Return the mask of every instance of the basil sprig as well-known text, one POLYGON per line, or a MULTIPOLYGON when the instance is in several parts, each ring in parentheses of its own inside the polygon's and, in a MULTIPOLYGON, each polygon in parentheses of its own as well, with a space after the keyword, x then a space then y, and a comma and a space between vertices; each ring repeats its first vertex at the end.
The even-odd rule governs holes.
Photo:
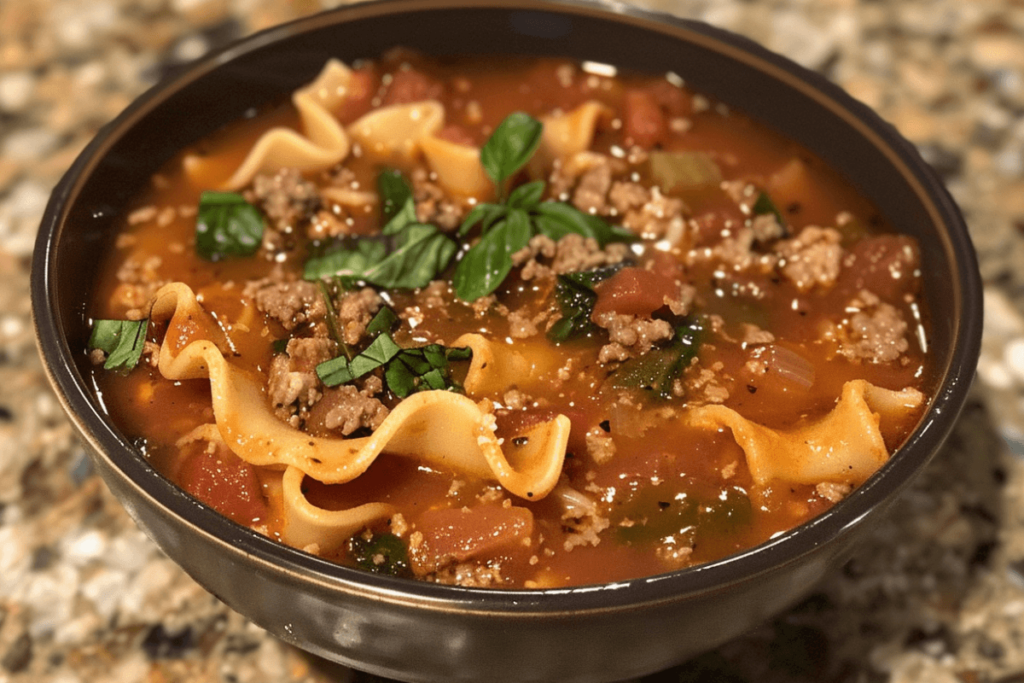
POLYGON ((423 390, 444 390, 461 391, 461 386, 452 380, 450 373, 450 361, 470 360, 472 353, 470 348, 449 348, 436 344, 413 348, 402 348, 392 339, 391 332, 398 321, 397 315, 389 307, 382 307, 367 326, 367 333, 375 337, 366 349, 351 359, 341 356, 319 364, 316 368, 317 375, 324 384, 331 387, 351 382, 380 368, 384 368, 384 380, 389 390, 400 398, 405 398, 413 393, 423 390))
POLYGON ((586 271, 562 274, 558 276, 555 293, 555 297, 560 309, 562 317, 554 323, 547 333, 548 338, 557 343, 596 332, 598 327, 590 320, 598 297, 593 288, 597 283, 609 278, 625 266, 625 262, 586 271))
MULTIPOLYGON (((512 267, 512 254, 526 246, 533 235, 542 234, 556 241, 569 234, 576 234, 595 239, 602 247, 611 242, 635 240, 635 235, 626 229, 610 225, 598 216, 581 212, 570 204, 541 200, 546 189, 544 181, 534 181, 515 188, 501 204, 481 203, 467 215, 459 229, 459 235, 464 236, 479 224, 481 233, 479 241, 466 251, 456 267, 452 280, 456 295, 462 300, 471 302, 494 291, 504 281, 512 267)), ((527 163, 539 145, 542 133, 542 124, 526 114, 517 112, 504 119, 481 150, 480 157, 485 170, 498 189, 499 198, 503 197, 506 181, 527 163)))
POLYGON ((148 326, 148 319, 138 321, 101 319, 94 321, 88 345, 89 349, 99 349, 108 354, 103 369, 127 371, 132 369, 139 363, 144 347, 148 326))
POLYGON ((704 325, 700 318, 694 317, 687 319, 675 328, 675 336, 667 346, 652 349, 644 355, 628 360, 608 378, 613 388, 635 388, 647 391, 660 398, 667 399, 673 397, 673 383, 685 370, 698 352, 704 332, 704 325))
POLYGON ((456 244, 435 226, 418 222, 411 188, 395 171, 385 170, 377 178, 387 222, 382 229, 384 239, 362 238, 346 238, 305 261, 303 277, 307 280, 336 277, 347 287, 358 281, 389 289, 413 289, 425 286, 446 268, 457 250, 456 244))
POLYGON ((206 191, 201 195, 198 207, 195 235, 197 255, 206 260, 215 261, 228 256, 250 256, 258 250, 261 244, 265 226, 263 217, 257 208, 249 203, 238 193, 206 191))
POLYGON ((499 191, 499 199, 505 197, 506 181, 527 163, 541 143, 544 124, 523 112, 514 112, 506 117, 482 147, 480 153, 480 163, 499 191))

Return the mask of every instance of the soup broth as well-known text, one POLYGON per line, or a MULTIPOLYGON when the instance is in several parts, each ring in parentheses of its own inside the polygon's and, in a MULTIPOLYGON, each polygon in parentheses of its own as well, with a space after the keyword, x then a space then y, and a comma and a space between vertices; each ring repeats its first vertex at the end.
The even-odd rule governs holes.
POLYGON ((94 335, 83 357, 110 414, 154 466, 200 501, 245 526, 314 554, 370 571, 467 586, 544 588, 624 580, 706 563, 757 545, 818 515, 863 483, 907 437, 926 406, 929 375, 917 245, 891 228, 870 203, 807 150, 687 87, 678 75, 628 74, 605 65, 550 59, 430 59, 398 50, 379 59, 346 66, 333 62, 291 101, 239 122, 183 151, 155 176, 130 210, 101 270, 90 308, 94 335))

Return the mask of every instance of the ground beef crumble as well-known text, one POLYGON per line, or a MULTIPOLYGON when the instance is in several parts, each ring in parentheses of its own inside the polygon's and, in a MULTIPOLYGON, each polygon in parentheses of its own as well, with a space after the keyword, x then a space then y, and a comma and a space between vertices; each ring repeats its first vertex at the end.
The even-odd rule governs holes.
POLYGON ((417 218, 420 222, 434 224, 443 230, 449 232, 455 230, 463 221, 465 213, 464 207, 459 203, 453 200, 435 183, 431 180, 429 172, 422 168, 417 168, 411 175, 412 186, 417 218))
POLYGON ((319 190, 315 184, 303 178, 300 172, 291 168, 285 168, 273 174, 259 174, 254 179, 251 189, 244 194, 246 200, 260 208, 271 222, 271 227, 279 232, 287 233, 310 219, 321 205, 319 190))
POLYGON ((618 243, 609 244, 603 250, 596 240, 575 234, 568 234, 556 242, 544 235, 537 235, 531 238, 527 246, 511 255, 513 265, 521 267, 520 277, 526 281, 544 278, 557 274, 583 271, 618 263, 625 259, 629 252, 627 245, 618 243))
POLYGON ((389 409, 379 400, 372 395, 378 392, 380 380, 374 377, 376 384, 367 381, 362 390, 352 385, 344 385, 331 390, 331 400, 336 403, 326 414, 324 424, 327 429, 340 431, 342 435, 347 436, 362 428, 376 430, 389 414, 389 409))
POLYGON ((839 275, 843 253, 840 243, 842 235, 833 228, 823 228, 815 226, 808 226, 801 231, 797 237, 779 242, 775 247, 775 251, 781 258, 779 262, 781 273, 802 291, 807 291, 817 286, 828 287, 834 284, 839 275))
POLYGON ((288 280, 282 275, 276 272, 269 277, 248 282, 243 291, 244 295, 253 299, 258 309, 290 331, 305 323, 317 323, 326 317, 326 307, 321 293, 316 284, 302 280, 288 280))
POLYGON ((335 343, 326 337, 293 338, 288 342, 285 353, 275 355, 271 363, 268 378, 268 394, 273 410, 278 417, 292 426, 298 428, 307 415, 309 410, 322 396, 320 381, 315 372, 316 365, 334 357, 335 343))
POLYGON ((898 359, 909 349, 909 343, 906 337, 908 326, 899 311, 893 306, 880 300, 878 296, 867 290, 862 290, 847 306, 847 311, 854 311, 850 316, 839 324, 833 323, 827 327, 823 337, 838 344, 838 352, 851 360, 866 360, 872 362, 890 362, 898 359))
POLYGON ((372 288, 365 287, 356 292, 348 292, 343 294, 337 304, 336 309, 338 327, 343 340, 347 344, 357 344, 365 332, 367 326, 384 302, 381 296, 372 288))
MULTIPOLYGON (((648 352, 656 342, 673 338, 674 332, 672 326, 668 321, 617 313, 611 311, 593 315, 592 322, 609 331, 609 346, 614 346, 606 353, 603 347, 599 356, 612 355, 621 356, 623 351, 628 357, 635 357, 648 352)), ((623 360, 626 358, 616 357, 613 360, 623 360)))

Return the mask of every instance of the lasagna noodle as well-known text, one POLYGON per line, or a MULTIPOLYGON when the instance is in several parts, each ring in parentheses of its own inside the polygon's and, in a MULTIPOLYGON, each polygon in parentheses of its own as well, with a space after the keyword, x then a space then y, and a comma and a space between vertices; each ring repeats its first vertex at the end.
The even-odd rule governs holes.
POLYGON ((444 126, 445 114, 443 105, 433 99, 421 102, 393 105, 375 110, 363 116, 349 126, 348 133, 353 141, 359 144, 364 156, 377 162, 407 169, 420 157, 422 140, 438 132, 444 126))
MULTIPOLYGON (((216 322, 204 310, 189 287, 181 282, 165 285, 156 293, 151 314, 153 319, 170 321, 159 356, 158 371, 168 380, 209 379, 217 433, 230 450, 253 466, 286 468, 286 482, 293 482, 300 472, 327 484, 350 482, 362 474, 382 452, 410 457, 466 475, 497 482, 514 495, 531 500, 540 500, 554 488, 562 469, 570 425, 567 417, 559 416, 522 433, 517 445, 502 442, 494 435, 494 417, 486 401, 479 405, 467 396, 445 391, 423 391, 401 401, 371 436, 351 439, 313 437, 275 418, 267 402, 262 379, 229 363, 221 349, 227 342, 216 322), (169 340, 181 340, 177 346, 169 340)), ((302 488, 288 485, 293 500, 286 500, 288 526, 308 530, 297 536, 311 536, 310 528, 338 528, 355 522, 312 506, 307 500, 294 497, 302 488)), ((502 354, 480 335, 465 335, 459 340, 484 358, 502 358, 502 354)), ((466 386, 487 386, 485 362, 471 363, 466 386)), ((494 361, 494 371, 505 372, 521 367, 512 355, 509 362, 494 361)), ((373 514, 385 514, 382 507, 376 507, 373 514)))
POLYGON ((223 190, 236 190, 248 185, 257 174, 292 168, 305 172, 326 170, 343 160, 350 151, 349 137, 333 113, 348 96, 352 70, 339 61, 333 59, 328 62, 314 81, 293 93, 292 102, 300 116, 305 136, 290 128, 276 127, 263 134, 228 180, 221 182, 213 165, 207 158, 192 154, 186 156, 183 162, 187 176, 198 186, 218 186, 223 190))
POLYGON ((908 419, 924 401, 924 394, 912 388, 894 391, 875 386, 864 380, 852 380, 844 385, 839 401, 830 412, 821 418, 789 430, 776 430, 751 422, 732 409, 719 405, 702 406, 689 412, 686 418, 691 424, 708 429, 729 428, 742 450, 755 483, 763 486, 775 480, 812 485, 825 482, 859 485, 887 461, 888 453, 879 426, 882 419, 899 422, 908 419))

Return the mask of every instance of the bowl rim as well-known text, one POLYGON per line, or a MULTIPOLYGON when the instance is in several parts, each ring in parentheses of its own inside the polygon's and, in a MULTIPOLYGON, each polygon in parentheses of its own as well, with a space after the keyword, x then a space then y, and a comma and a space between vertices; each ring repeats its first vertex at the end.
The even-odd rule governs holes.
POLYGON ((338 594, 369 595, 377 600, 418 605, 441 611, 470 611, 476 614, 499 613, 505 617, 551 616, 635 609, 639 606, 674 602, 714 592, 784 569, 847 531, 905 487, 934 454, 951 430, 965 401, 980 353, 982 285, 967 227, 949 193, 910 143, 873 111, 821 75, 804 68, 746 38, 708 24, 612 1, 560 0, 377 0, 343 6, 260 31, 203 57, 179 73, 152 86, 98 132, 56 186, 44 213, 32 260, 31 291, 36 336, 47 377, 77 429, 114 476, 167 515, 175 517, 241 563, 280 573, 338 594), (815 518, 764 543, 713 562, 663 574, 617 582, 558 589, 488 589, 447 586, 371 574, 332 563, 284 545, 233 522, 198 503, 148 464, 105 416, 78 372, 59 319, 55 283, 56 244, 73 201, 108 149, 135 123, 175 92, 238 57, 306 31, 388 13, 483 8, 545 11, 624 22, 719 52, 782 81, 825 106, 879 149, 913 188, 936 224, 947 228, 941 235, 953 275, 960 282, 950 309, 956 316, 956 333, 932 403, 912 435, 877 473, 842 501, 815 518))

